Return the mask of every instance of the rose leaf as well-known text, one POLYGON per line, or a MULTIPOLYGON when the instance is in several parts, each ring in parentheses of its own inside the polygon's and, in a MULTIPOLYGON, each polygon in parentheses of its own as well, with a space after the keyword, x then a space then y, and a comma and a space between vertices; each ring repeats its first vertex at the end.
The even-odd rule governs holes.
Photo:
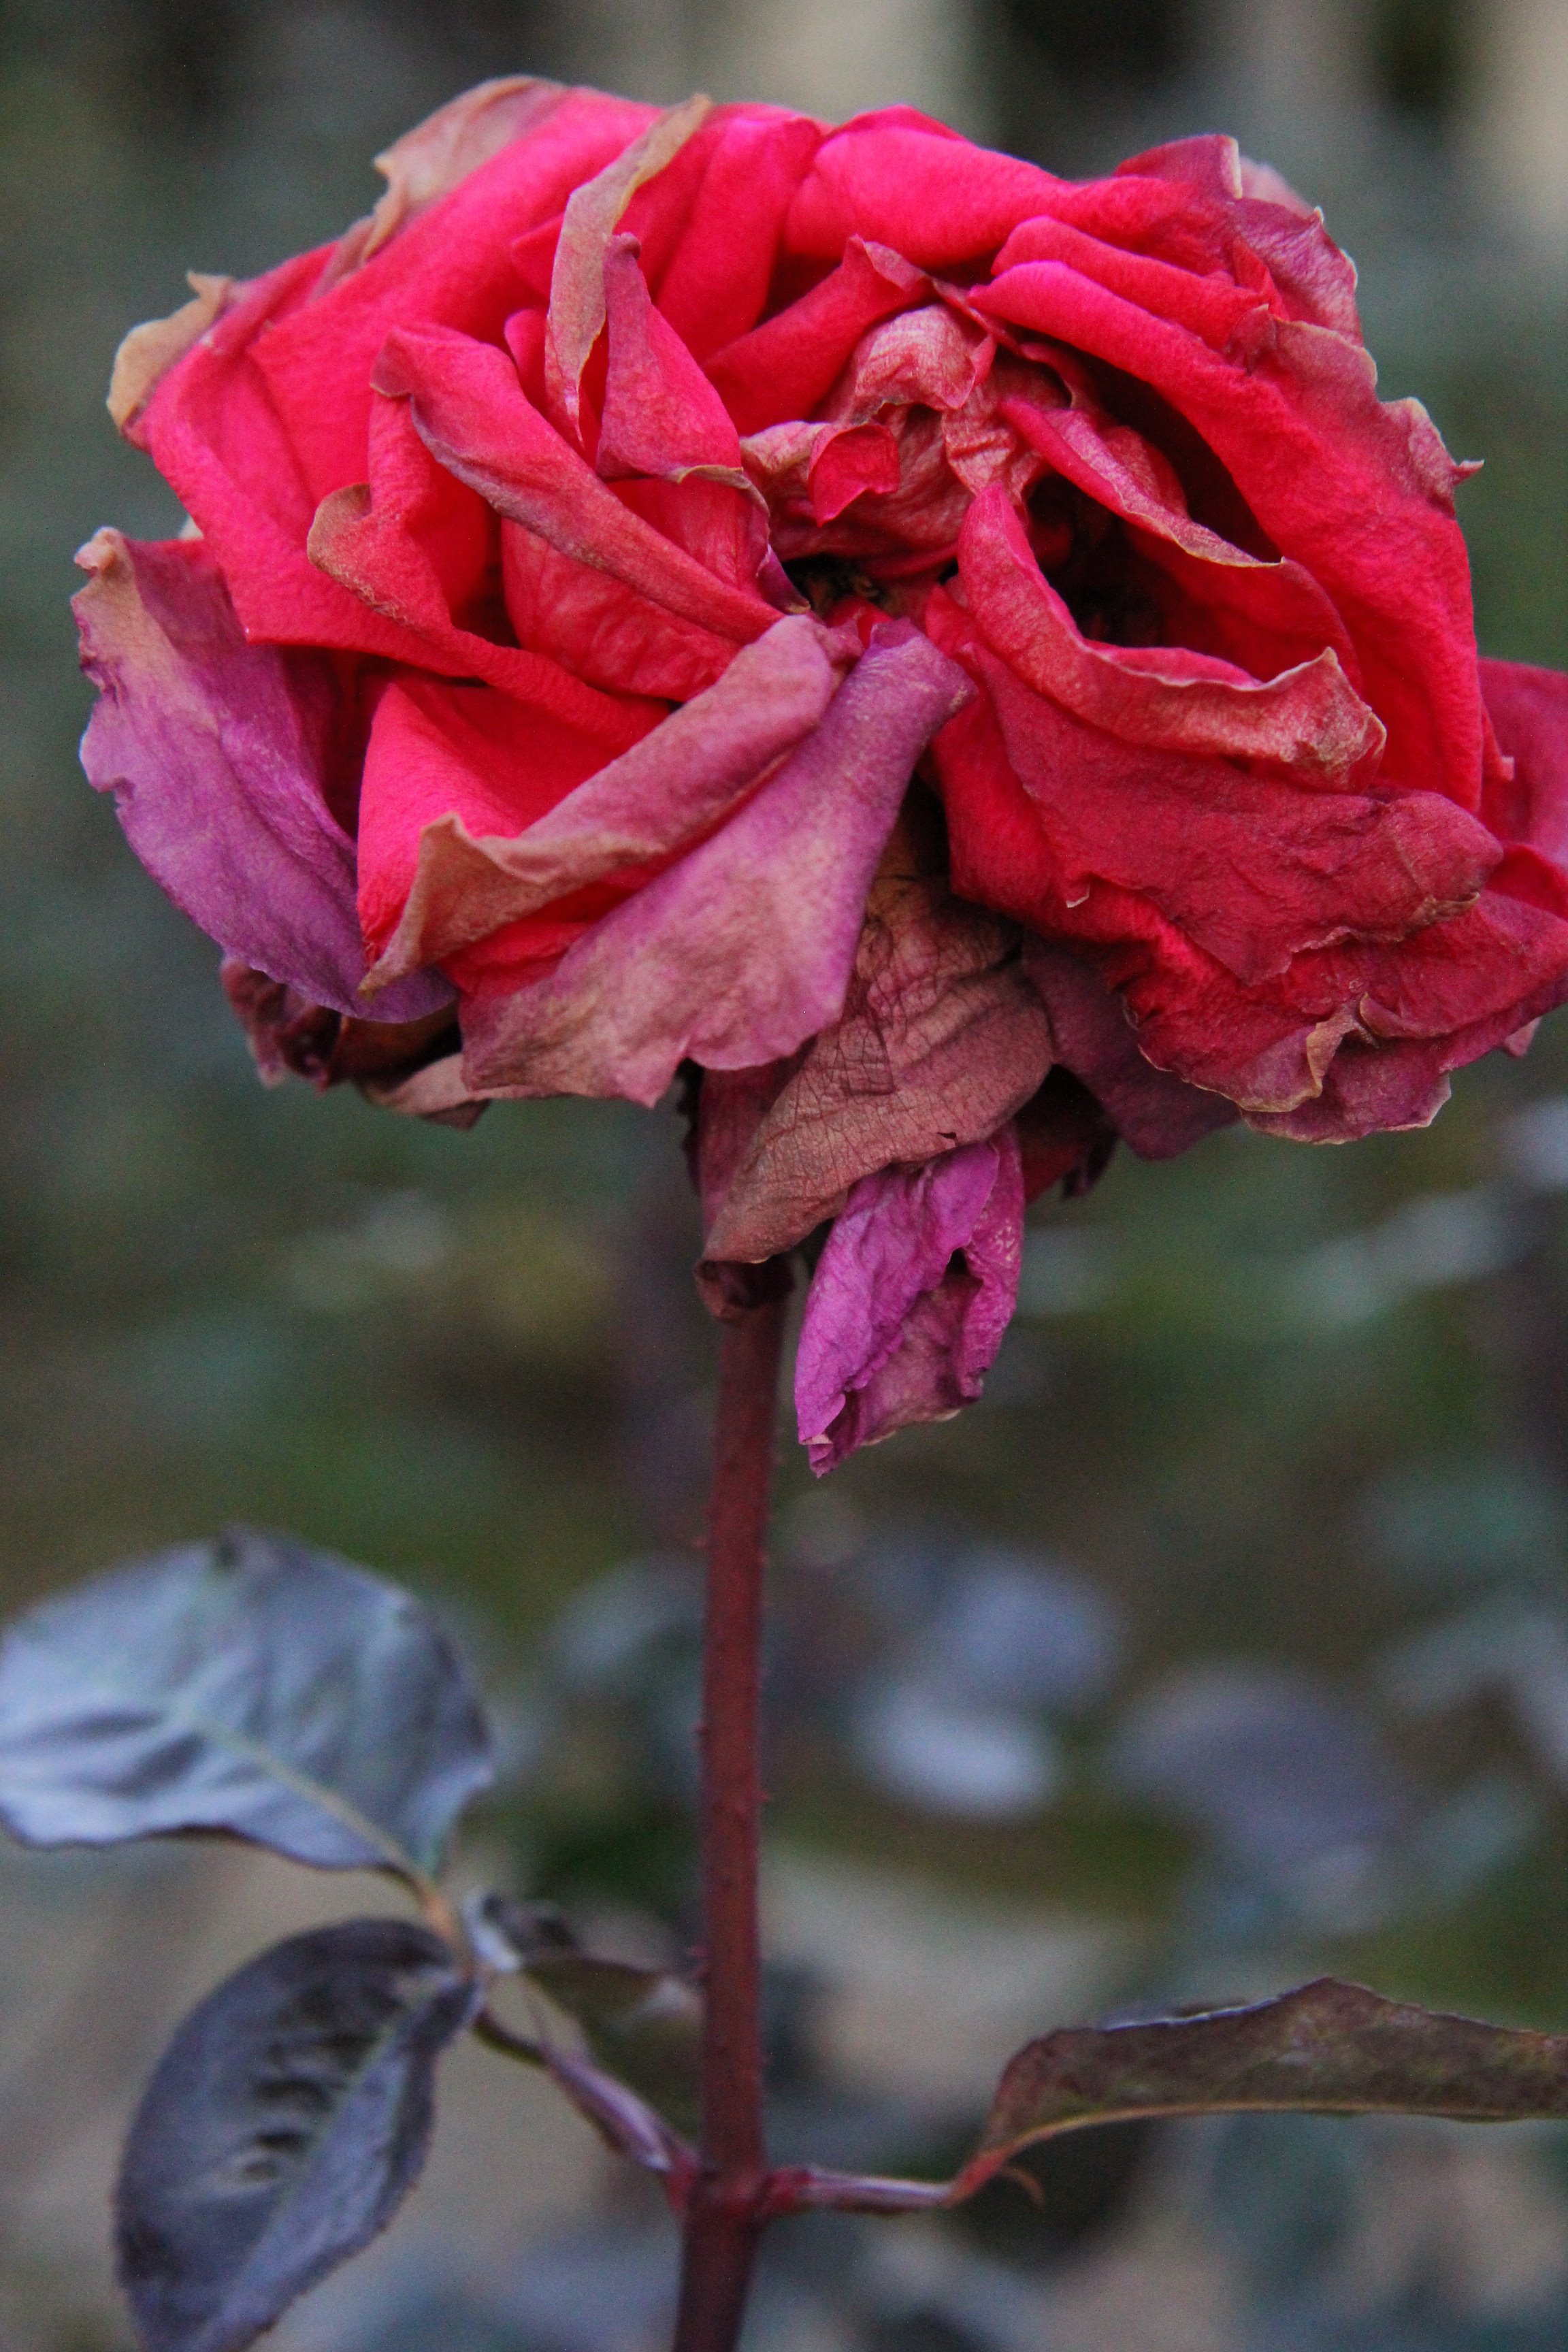
POLYGON ((264 1953, 213 1991, 182 2024, 154 2074, 132 2127, 116 2193, 119 2273, 148 2352, 240 2352, 300 2294, 364 2246, 389 2221, 418 2176, 430 2134, 436 2059, 469 2018, 475 1984, 440 1938, 411 1921, 365 1918, 295 1937, 264 1953))
POLYGON ((1024 2046, 1004 2073, 978 2151, 949 2190, 948 2202, 970 2196, 1027 2145, 1076 2126, 1140 2116, 1240 2111, 1423 2114, 1474 2122, 1568 2117, 1568 2036, 1499 2027, 1393 2000, 1351 1983, 1326 1978, 1260 2002, 1126 2024, 1062 2029, 1024 2046))
POLYGON ((214 1541, 162 1551, 43 1603, 12 1624, 0 1646, 0 1821, 27 1845, 97 1844, 191 1830, 226 1831, 320 1868, 384 1867, 417 1879, 436 1865, 447 1833, 466 1803, 492 1777, 486 1726, 467 1671, 432 1614, 410 1596, 361 1570, 291 1540, 239 1530, 214 1541))

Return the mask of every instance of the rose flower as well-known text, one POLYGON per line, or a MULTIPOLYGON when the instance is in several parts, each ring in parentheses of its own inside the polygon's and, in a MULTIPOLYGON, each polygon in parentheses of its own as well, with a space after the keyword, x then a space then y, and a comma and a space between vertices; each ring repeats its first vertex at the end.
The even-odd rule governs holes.
POLYGON ((515 80, 459 98, 382 158, 388 193, 347 236, 247 284, 201 277, 185 309, 131 334, 115 366, 110 409, 184 501, 190 529, 158 545, 102 532, 81 553, 84 662, 101 691, 83 757, 157 881, 226 950, 225 980, 264 1073, 353 1079, 391 1107, 465 1122, 490 1097, 573 1093, 654 1103, 685 1074, 706 1228, 705 1291, 721 1313, 743 1307, 769 1262, 826 1224, 798 1352, 796 1404, 815 1464, 974 1397, 1014 1306, 1026 1197, 1091 1181, 1117 1139, 1160 1158, 1238 1115, 1272 1134, 1329 1141, 1430 1119, 1457 1066, 1527 1034, 1568 992, 1568 679, 1477 657, 1453 463, 1419 405, 1378 403, 1345 257, 1284 184, 1217 137, 1182 142, 1082 184, 983 149, 901 108, 832 128, 778 109, 693 102, 667 113, 592 91, 515 80))

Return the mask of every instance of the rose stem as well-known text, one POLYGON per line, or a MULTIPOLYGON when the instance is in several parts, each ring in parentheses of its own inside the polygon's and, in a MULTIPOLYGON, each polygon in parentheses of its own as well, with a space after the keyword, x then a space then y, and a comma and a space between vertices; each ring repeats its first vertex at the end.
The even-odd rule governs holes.
POLYGON ((675 2352, 731 2352, 739 2338, 761 2228, 759 2210, 767 2179, 760 2005, 760 1939, 757 1889, 762 1798, 759 1753, 763 1559, 775 1442, 776 1393, 786 1306, 787 1277, 777 1284, 781 1294, 722 1327, 709 1540, 703 1663, 700 1806, 705 1969, 700 2168, 687 2213, 675 2352))

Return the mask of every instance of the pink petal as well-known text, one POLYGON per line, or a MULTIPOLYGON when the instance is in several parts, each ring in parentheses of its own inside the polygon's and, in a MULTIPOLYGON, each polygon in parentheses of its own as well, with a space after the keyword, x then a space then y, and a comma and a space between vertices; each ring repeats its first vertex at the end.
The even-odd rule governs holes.
POLYGON ((402 327, 459 328, 486 341, 498 340, 503 320, 518 301, 510 247, 521 232, 559 214, 576 187, 634 140, 653 117, 651 108, 578 88, 373 256, 257 342, 253 359, 293 446, 300 451, 317 499, 337 487, 363 478, 372 370, 388 333, 402 327))
POLYGON ((634 238, 616 236, 610 238, 602 264, 607 316, 607 363, 596 463, 605 479, 622 474, 674 477, 696 467, 741 469, 740 438, 716 392, 675 331, 652 306, 634 238))
POLYGON ((465 1018, 467 1075, 477 1088, 535 1095, 566 1092, 656 1102, 685 1057, 713 1068, 748 1067, 785 1056, 838 1015, 850 976, 868 887, 920 751, 969 690, 961 672, 909 625, 883 625, 815 732, 731 822, 594 929, 538 986, 473 1005, 465 1018))
POLYGON ((859 1181, 829 1234, 808 1294, 796 1364, 795 1398, 800 1436, 818 1475, 901 1427, 949 1417, 977 1398, 1014 1309, 1021 1267, 1024 1201, 1018 1143, 1010 1127, 995 1136, 913 1169, 891 1168, 859 1181))
POLYGON ((569 99, 570 91, 557 82, 524 76, 490 79, 464 92, 432 113, 374 160, 388 185, 370 215, 345 233, 317 291, 318 298, 342 278, 363 268, 384 246, 521 138, 532 133, 569 99))
POLYGON ((1012 233, 994 264, 998 272, 1026 262, 1047 260, 1063 263, 1157 317, 1173 320, 1193 331, 1215 349, 1223 351, 1246 326, 1266 330, 1269 308, 1259 288, 1237 284, 1218 275, 1200 275, 1157 258, 1132 254, 1058 217, 1040 215, 1025 222, 1012 233))
MULTIPOLYGON (((323 790, 333 734, 343 724, 337 682, 326 659, 246 643, 212 552, 201 541, 133 542, 105 530, 77 558, 92 581, 75 599, 84 663, 100 693, 82 746, 83 765, 96 788, 114 791, 121 821, 137 856, 174 902, 229 953, 321 1006, 355 1014, 365 961, 354 907, 354 846, 329 811, 323 790)), ((387 1022, 415 1021, 451 1000, 447 982, 425 971, 401 982, 383 1003, 387 1022)))
MULTIPOLYGON (((1087 392, 1087 370, 1074 370, 1071 407, 1044 408, 1037 400, 1004 399, 1000 414, 1063 477, 1131 526, 1132 545, 1182 592, 1184 606, 1171 635, 1228 658, 1258 678, 1270 678, 1332 647, 1352 686, 1361 687, 1360 660, 1337 611, 1321 586, 1302 566, 1284 557, 1271 562, 1240 548, 1190 517, 1170 462, 1133 428, 1117 424, 1087 392)), ((1052 365, 1067 366, 1058 353, 1052 365)))
POLYGON ((508 247, 521 228, 559 211, 573 185, 620 149, 648 118, 649 109, 575 90, 545 118, 405 227, 368 260, 310 299, 334 262, 332 247, 302 256, 244 289, 209 331, 163 376, 133 432, 214 548, 247 633, 282 642, 334 645, 405 660, 428 659, 423 646, 311 567, 304 551, 311 520, 324 495, 366 478, 372 366, 390 328, 402 321, 457 323, 496 334, 517 296, 508 247))
POLYGON ((520 524, 503 520, 500 526, 502 585, 507 612, 521 644, 562 664, 584 682, 620 695, 687 702, 715 684, 736 656, 735 640, 681 619, 596 566, 564 554, 520 524))
POLYGON ((312 564, 362 601, 367 621, 395 624, 405 657, 442 675, 479 678, 610 746, 634 741, 657 715, 647 702, 596 691, 545 651, 500 644, 455 617, 479 618, 492 588, 498 524, 479 494, 442 467, 420 441, 404 403, 378 400, 371 429, 371 482, 342 489, 322 501, 310 528, 308 547, 312 564))
POLYGON ((823 135, 819 125, 805 117, 762 110, 722 109, 722 129, 672 258, 658 285, 658 306, 689 349, 701 361, 752 327, 764 310, 787 209, 823 135))
POLYGON ((609 241, 603 270, 608 317, 606 375, 595 465, 601 477, 611 481, 643 478, 666 485, 661 490, 627 500, 719 577, 750 589, 768 544, 765 506, 743 472, 739 437, 712 386, 668 324, 652 305, 633 238, 617 236, 609 241))
MULTIPOLYGON (((603 765, 604 745, 489 688, 405 673, 387 685, 377 701, 365 758, 359 824, 359 908, 366 943, 384 954, 397 931, 420 870, 424 840, 432 827, 464 839, 510 838, 543 815, 603 765)), ((575 941, 588 922, 607 911, 620 894, 601 891, 590 900, 539 916, 505 940, 510 962, 522 961, 531 978, 575 941)), ((460 987, 473 984, 471 972, 460 965, 452 973, 460 987)))
MULTIPOLYGON (((592 769, 524 828, 521 806, 504 830, 470 831, 501 776, 540 763, 537 730, 504 728, 501 740, 418 723, 419 715, 440 724, 436 709, 404 713, 395 698, 409 691, 392 686, 376 714, 376 743, 367 780, 363 864, 380 852, 386 800, 396 791, 391 746, 414 723, 414 733, 398 759, 404 803, 431 810, 418 835, 417 866, 397 926, 374 974, 376 986, 454 952, 590 885, 667 860, 719 824, 775 763, 810 734, 825 713, 840 680, 817 624, 806 618, 785 618, 752 646, 740 651, 721 682, 670 716, 618 760, 592 769)), ((388 881, 376 880, 375 905, 387 903, 388 881)), ((593 747, 565 746, 577 765, 593 747)), ((442 710, 456 713, 457 697, 450 694, 442 710)))

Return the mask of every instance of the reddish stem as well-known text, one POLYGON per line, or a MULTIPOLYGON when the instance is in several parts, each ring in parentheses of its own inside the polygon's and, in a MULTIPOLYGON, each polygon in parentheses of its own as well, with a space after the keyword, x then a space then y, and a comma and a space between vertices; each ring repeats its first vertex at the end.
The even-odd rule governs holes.
POLYGON ((759 1746, 763 1559, 775 1442, 776 1393, 786 1302, 782 1293, 723 1326, 710 1523, 703 1676, 701 1829, 706 1997, 702 2068, 700 2170, 688 2209, 675 2352, 733 2352, 742 2323, 768 2181, 763 2116, 757 1885, 762 1800, 759 1746))

